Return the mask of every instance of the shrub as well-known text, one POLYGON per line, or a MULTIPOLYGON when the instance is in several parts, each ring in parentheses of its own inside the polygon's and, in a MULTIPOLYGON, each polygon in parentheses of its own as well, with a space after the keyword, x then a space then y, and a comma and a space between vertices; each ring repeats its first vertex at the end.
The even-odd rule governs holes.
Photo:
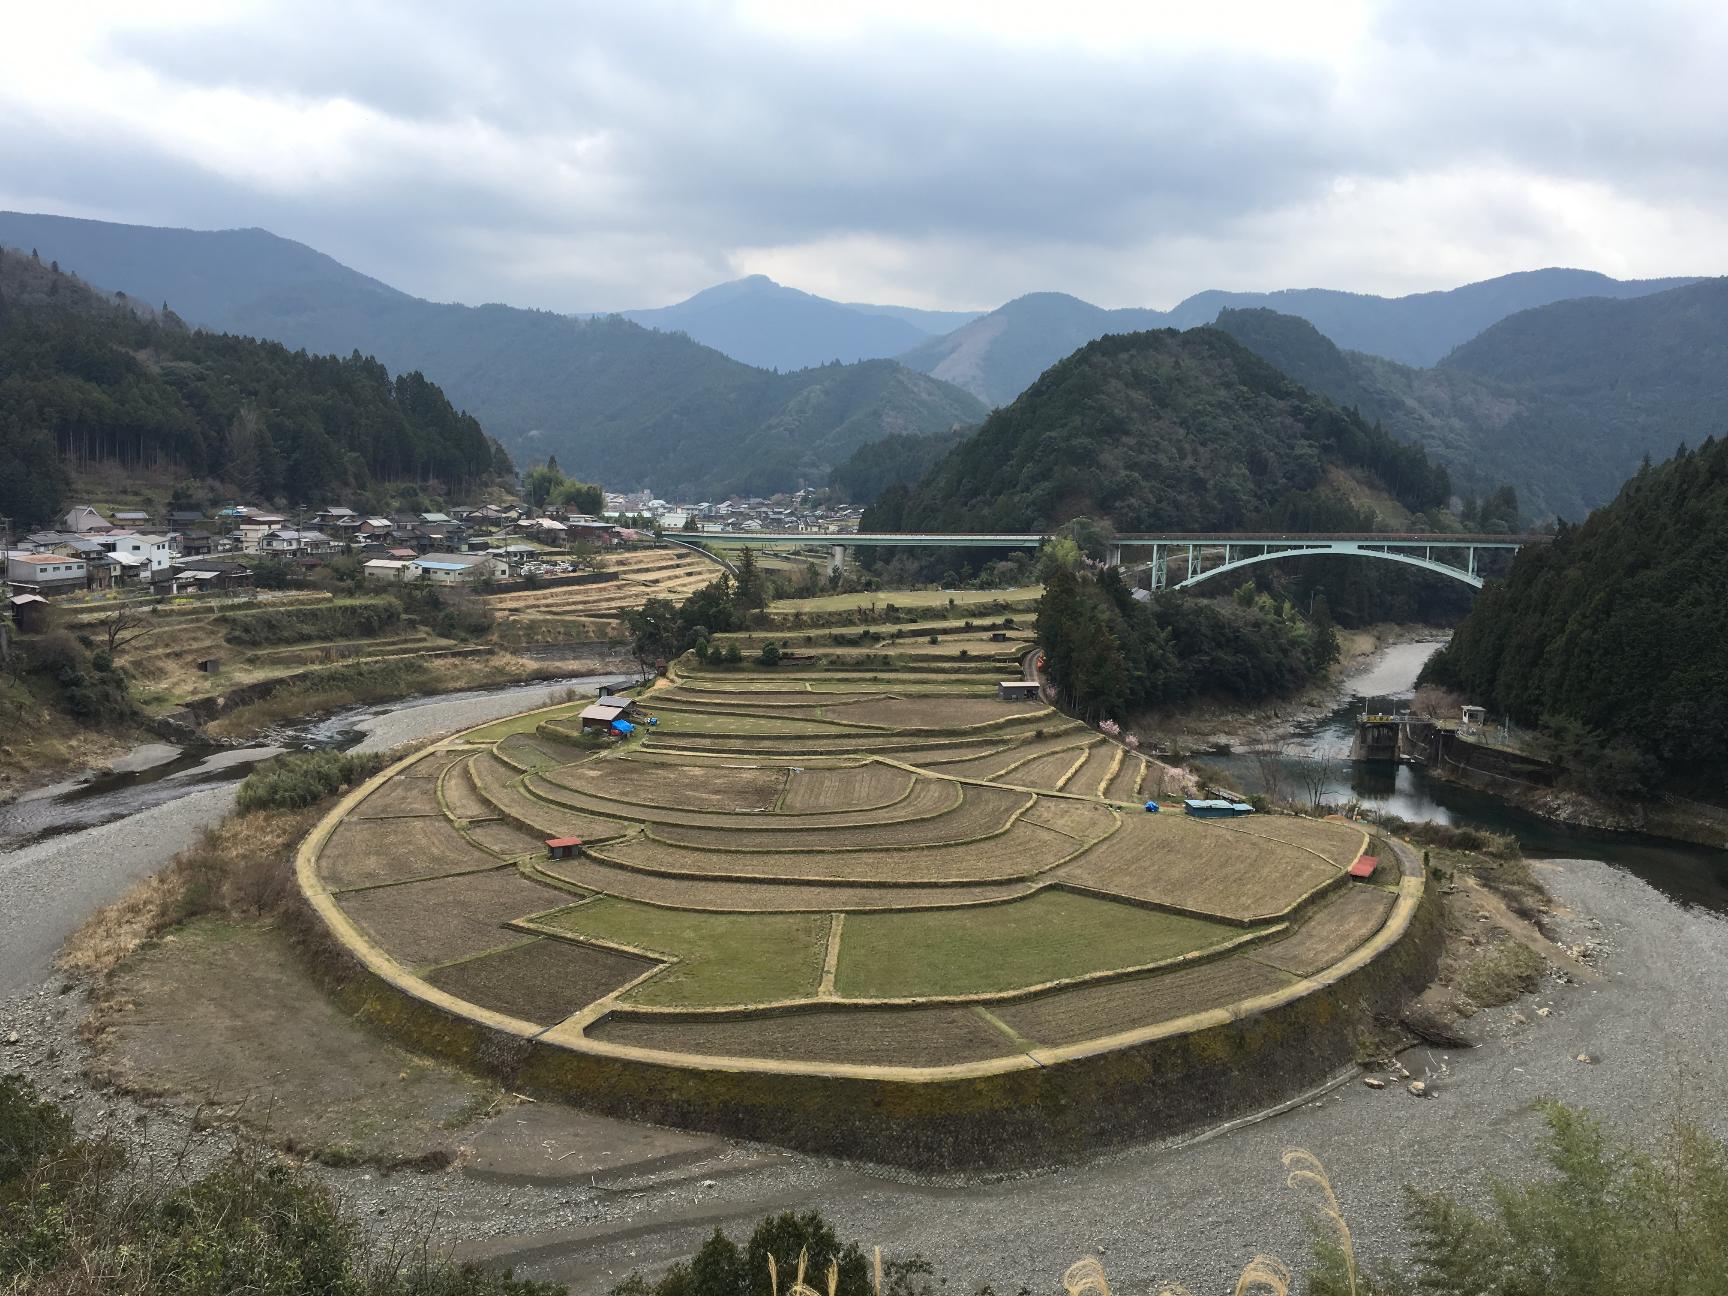
POLYGON ((268 809, 287 810, 302 808, 357 784, 379 768, 380 759, 376 754, 317 751, 291 754, 275 758, 255 768, 241 784, 236 799, 238 809, 243 812, 268 809))
POLYGON ((758 657, 759 664, 768 667, 777 666, 781 659, 782 651, 778 644, 772 641, 768 641, 763 644, 758 657))
POLYGON ((741 651, 736 641, 727 644, 721 656, 722 661, 727 665, 735 665, 740 663, 742 659, 741 651))
POLYGON ((254 1149, 238 1146, 197 1178, 181 1164, 141 1164, 128 1170, 119 1142, 75 1139, 66 1117, 22 1081, 0 1079, 0 1139, 17 1153, 10 1174, 0 1173, 0 1291, 102 1293, 106 1296, 226 1296, 240 1292, 297 1296, 556 1296, 563 1288, 449 1263, 422 1238, 389 1253, 371 1251, 367 1234, 314 1175, 254 1149))
POLYGON ((225 613, 218 618, 226 627, 226 640, 235 646, 253 647, 338 639, 377 637, 401 626, 403 605, 391 598, 376 598, 356 601, 324 603, 301 607, 225 613))

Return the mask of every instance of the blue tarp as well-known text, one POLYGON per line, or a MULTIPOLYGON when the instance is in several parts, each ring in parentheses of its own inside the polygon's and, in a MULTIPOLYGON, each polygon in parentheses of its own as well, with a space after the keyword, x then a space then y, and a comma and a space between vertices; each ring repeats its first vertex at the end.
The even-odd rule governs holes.
POLYGON ((1145 811, 1151 813, 1159 813, 1161 808, 1158 802, 1154 800, 1148 800, 1144 806, 1145 811))
POLYGON ((636 726, 626 720, 619 719, 612 722, 610 728, 615 732, 621 735, 627 735, 633 732, 636 726))

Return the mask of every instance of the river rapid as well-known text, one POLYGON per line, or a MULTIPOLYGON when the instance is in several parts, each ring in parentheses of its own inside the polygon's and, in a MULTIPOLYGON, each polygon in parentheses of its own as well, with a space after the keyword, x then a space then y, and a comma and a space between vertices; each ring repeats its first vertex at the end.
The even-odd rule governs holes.
POLYGON ((1675 900, 1728 914, 1728 852, 1640 835, 1582 829, 1549 821, 1478 790, 1431 776, 1423 766, 1353 763, 1348 759, 1358 716, 1365 711, 1392 711, 1412 698, 1418 673, 1444 640, 1395 644, 1380 651, 1344 680, 1345 701, 1321 720, 1295 725, 1275 739, 1276 755, 1239 750, 1207 752, 1202 762, 1229 774, 1245 793, 1265 792, 1270 782, 1279 782, 1283 796, 1305 800, 1315 786, 1326 803, 1353 803, 1411 821, 1467 825, 1516 836, 1528 857, 1540 859, 1596 859, 1635 875, 1675 900))

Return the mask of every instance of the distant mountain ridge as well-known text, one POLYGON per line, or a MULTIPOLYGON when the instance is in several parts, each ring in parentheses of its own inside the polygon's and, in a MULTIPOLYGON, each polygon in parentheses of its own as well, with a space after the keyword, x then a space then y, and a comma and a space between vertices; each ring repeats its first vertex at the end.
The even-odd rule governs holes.
POLYGON ((1215 325, 1306 386, 1381 423, 1393 436, 1420 444, 1450 469, 1461 490, 1484 491, 1502 480, 1516 486, 1527 513, 1578 519, 1612 498, 1645 457, 1665 459, 1678 447, 1728 430, 1728 279, 1706 279, 1630 299, 1590 298, 1552 303, 1508 316, 1425 370, 1337 347, 1309 322, 1263 309, 1223 311, 1215 325))
POLYGON ((617 316, 587 319, 497 305, 475 307, 428 302, 392 288, 309 248, 258 229, 206 232, 122 225, 52 216, 0 213, 0 242, 37 249, 92 280, 153 302, 165 302, 193 325, 274 340, 315 353, 373 354, 393 371, 422 371, 522 458, 556 454, 565 470, 616 488, 643 488, 707 498, 766 493, 826 481, 829 470, 866 442, 893 434, 939 434, 980 419, 985 411, 974 396, 887 360, 777 374, 743 364, 684 336, 647 329, 617 316))
POLYGON ((1010 402, 1052 364, 1086 342, 1109 333, 1164 327, 1189 328, 1212 323, 1222 309, 1265 308, 1306 319, 1337 345, 1420 367, 1431 365, 1499 320, 1522 310, 1578 297, 1636 297, 1697 281, 1691 277, 1622 282, 1589 270, 1548 269, 1512 274, 1450 290, 1389 298, 1321 289, 1253 293, 1210 290, 1189 297, 1167 312, 1149 309, 1106 310, 1063 293, 1036 293, 1021 297, 943 337, 921 343, 901 358, 911 367, 959 385, 994 407, 1010 402))
POLYGON ((624 317, 644 326, 670 332, 679 331, 738 360, 761 368, 792 370, 838 361, 892 358, 928 339, 933 332, 946 332, 975 318, 977 313, 924 311, 911 308, 840 303, 782 285, 761 274, 704 289, 685 301, 666 307, 620 312, 624 317))

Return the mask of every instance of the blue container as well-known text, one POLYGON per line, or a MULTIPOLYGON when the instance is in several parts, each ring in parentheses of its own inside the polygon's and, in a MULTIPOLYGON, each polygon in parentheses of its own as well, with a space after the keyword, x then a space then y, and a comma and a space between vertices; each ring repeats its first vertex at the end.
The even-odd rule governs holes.
POLYGON ((1161 808, 1158 802, 1154 800, 1147 800, 1144 805, 1144 810, 1149 813, 1159 813, 1161 808))

